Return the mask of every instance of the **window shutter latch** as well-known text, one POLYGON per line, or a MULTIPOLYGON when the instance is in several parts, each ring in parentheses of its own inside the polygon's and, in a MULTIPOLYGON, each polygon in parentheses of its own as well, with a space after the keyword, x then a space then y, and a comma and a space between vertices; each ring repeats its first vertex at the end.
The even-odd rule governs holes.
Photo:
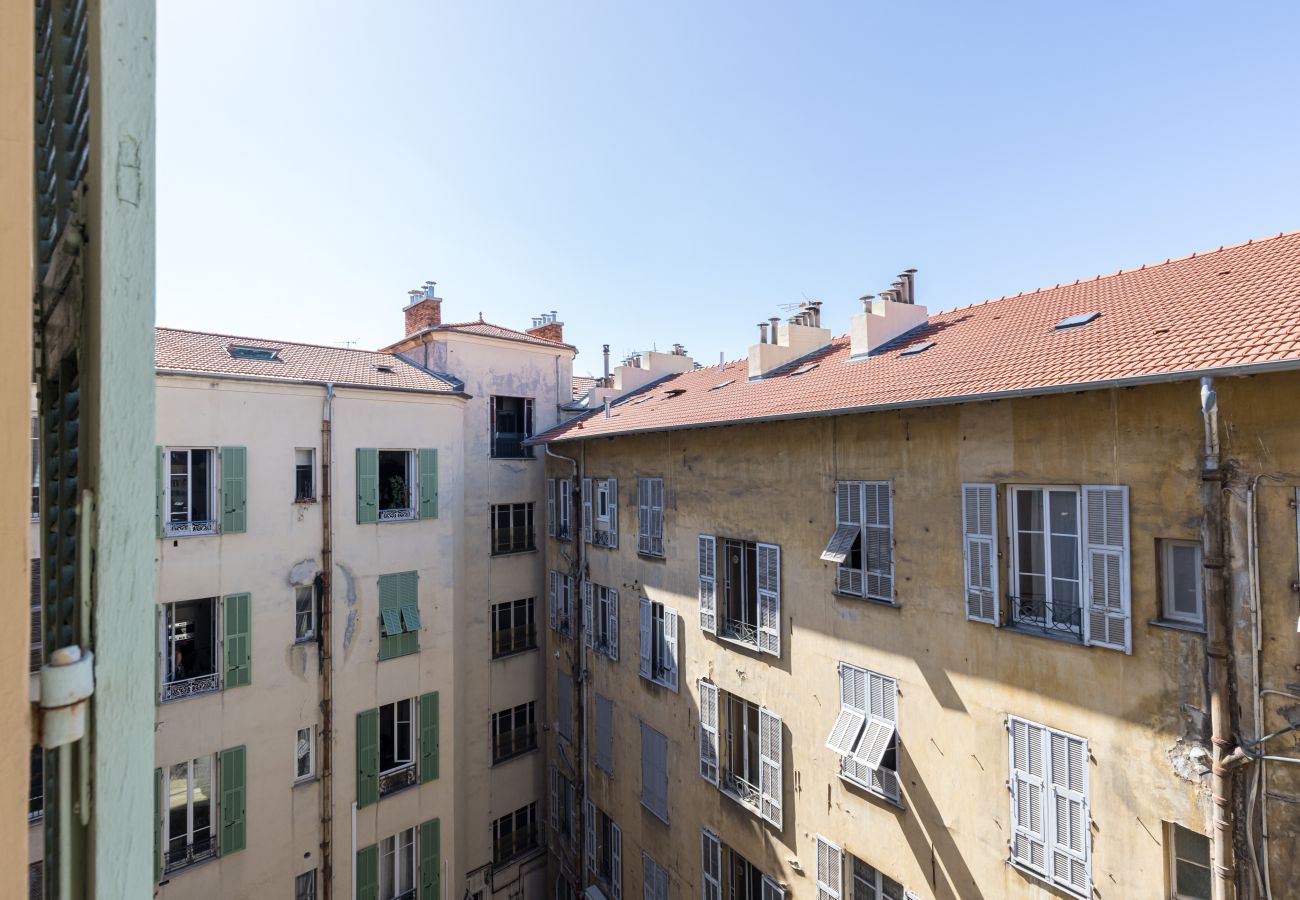
POLYGON ((71 645, 52 651, 49 662, 42 665, 39 675, 39 731, 41 745, 46 749, 52 749, 76 742, 86 735, 86 701, 94 694, 93 652, 71 645))

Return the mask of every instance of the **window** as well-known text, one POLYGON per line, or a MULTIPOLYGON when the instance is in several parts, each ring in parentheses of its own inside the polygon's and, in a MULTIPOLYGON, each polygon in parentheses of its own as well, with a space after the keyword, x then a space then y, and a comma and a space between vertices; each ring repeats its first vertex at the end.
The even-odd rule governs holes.
POLYGON ((295 642, 308 642, 315 640, 316 628, 316 602, 314 585, 301 585, 295 587, 295 642))
POLYGON ((492 555, 498 555, 535 550, 535 541, 533 527, 533 503, 494 504, 491 508, 492 532, 492 555))
POLYGON ((415 880, 416 861, 415 856, 415 828, 409 828, 383 840, 380 845, 379 894, 380 900, 406 900, 414 897, 416 887, 415 880))
POLYGON ((1128 498, 1126 486, 1082 486, 1011 487, 1010 491, 1011 539, 1012 622, 1020 628, 1043 632, 1128 652, 1130 645, 1128 557, 1128 498))
POLYGON ((573 782, 553 766, 550 771, 551 803, 551 825, 563 843, 571 846, 576 839, 576 788, 573 782))
POLYGON ((494 396, 491 400, 491 457, 496 458, 532 458, 533 449, 522 442, 533 432, 533 400, 529 398, 494 396))
POLYGON ((492 719, 493 753, 493 765, 500 763, 537 749, 537 736, 535 720, 535 702, 530 702, 493 714, 492 719))
POLYGON ((582 482, 582 522, 585 541, 596 546, 608 548, 618 548, 618 495, 616 479, 598 479, 584 478, 582 482))
POLYGON ((382 575, 378 580, 379 620, 379 660, 386 660, 418 652, 419 646, 419 633, 421 625, 418 600, 418 571, 409 571, 382 575))
MULTIPOLYGON (((726 872, 729 880, 729 892, 727 896, 732 900, 782 900, 785 894, 776 881, 764 873, 733 849, 728 847, 726 872)), ((705 896, 709 893, 708 878, 706 874, 705 896)), ((719 858, 721 856, 721 847, 719 842, 718 847, 719 858)), ((719 859, 719 869, 723 868, 719 859)))
POLYGON ((161 701, 181 699, 221 689, 221 680, 218 668, 218 603, 216 597, 164 604, 161 618, 163 655, 161 701))
POLYGON ((416 480, 414 470, 415 452, 411 450, 393 450, 379 449, 378 454, 378 517, 379 521, 416 519, 415 495, 413 489, 416 480))
POLYGON ((702 864, 702 900, 721 900, 722 896, 721 886, 722 876, 721 853, 721 844, 718 836, 706 828, 702 832, 701 846, 702 864))
POLYGON ((966 612, 968 620, 1000 625, 1000 610, 998 592, 996 509, 996 486, 992 484, 962 484, 966 612))
POLYGON ((556 710, 557 718, 556 729, 558 734, 567 740, 572 741, 573 737, 573 709, 572 705, 573 687, 573 679, 569 673, 562 671, 557 671, 556 698, 556 710))
POLYGON ((295 877, 295 900, 316 900, 316 870, 312 870, 295 877))
POLYGON ((548 533, 560 540, 572 540, 572 483, 570 479, 548 479, 548 533))
POLYGON ((358 524, 433 519, 438 518, 438 452, 436 448, 398 449, 356 448, 356 520, 358 524))
POLYGON ((1187 625, 1200 629, 1205 627, 1202 586, 1201 547, 1198 542, 1167 540, 1160 542, 1161 574, 1162 618, 1168 622, 1187 625))
POLYGON ((597 767, 613 778, 614 773, 613 760, 613 742, 612 738, 613 722, 613 703, 609 698, 597 693, 595 704, 595 754, 597 767))
POLYGON ((315 482, 314 448, 296 448, 295 453, 295 503, 312 502, 316 499, 315 482))
POLYGON ((33 416, 31 420, 31 478, 32 482, 31 503, 31 518, 34 520, 39 518, 40 508, 40 455, 39 420, 37 416, 33 416))
POLYGON ((492 650, 494 658, 500 658, 528 650, 536 649, 537 645, 534 618, 534 597, 496 604, 492 608, 493 629, 492 634, 492 650))
POLYGON ((1091 870, 1088 801, 1088 751, 1086 739, 1011 716, 1008 720, 1012 839, 1011 860, 1013 865, 1085 899, 1091 897, 1091 870))
POLYGON ((670 877, 667 869, 657 864, 648 854, 643 852, 643 900, 668 900, 670 877))
POLYGON ((314 775, 314 733, 311 727, 298 729, 295 744, 295 781, 300 782, 311 780, 314 775))
POLYGON ((29 794, 28 823, 38 821, 43 817, 43 748, 39 745, 33 745, 30 756, 29 773, 29 794))
POLYGON ((906 896, 902 885, 882 873, 862 860, 853 858, 853 894, 851 900, 903 900, 906 896))
POLYGON ((39 672, 42 662, 42 651, 43 643, 41 623, 42 619, 41 598, 41 561, 38 557, 30 561, 29 575, 30 579, 30 629, 29 672, 34 673, 39 672))
POLYGON ((678 616, 676 611, 661 604, 641 597, 639 606, 640 616, 640 673, 642 677, 675 691, 678 691, 678 616))
POLYGON ((260 361, 281 361, 279 355, 279 348, 258 347, 233 344, 227 346, 227 353, 234 359, 260 361))
POLYGON ((641 727, 642 775, 641 804, 666 823, 668 822, 668 777, 667 773, 668 751, 668 743, 665 736, 642 722, 641 727))
POLYGON ((899 787, 897 772, 898 747, 897 726, 897 685, 894 679, 844 662, 839 665, 841 706, 826 745, 841 756, 840 774, 843 778, 887 799, 899 802, 899 787))
POLYGON ((539 837, 536 818, 536 803, 534 802, 505 815, 493 822, 493 864, 497 867, 501 867, 518 858, 539 848, 539 837))
POLYGON ((702 629, 725 639, 744 644, 780 657, 780 548, 776 545, 718 538, 710 535, 700 535, 698 545, 699 591, 700 622, 702 629), (718 559, 719 547, 723 555, 718 559))
POLYGON ((1170 868, 1170 883, 1174 900, 1210 900, 1211 894, 1210 842, 1208 838, 1176 824, 1169 823, 1166 828, 1166 843, 1170 868))
POLYGON ((384 796, 415 783, 416 770, 415 761, 415 731, 413 725, 414 702, 408 698, 379 707, 379 794, 384 796))
POLYGON ((217 527, 215 494, 216 496, 215 454, 213 449, 177 449, 169 448, 164 455, 167 462, 165 507, 167 515, 164 531, 165 536, 178 536, 216 533, 217 527))
POLYGON ((621 900, 621 829, 602 811, 597 808, 591 800, 586 800, 586 834, 587 856, 589 870, 611 900, 621 900))
POLYGON ((170 766, 168 770, 167 809, 163 824, 163 845, 165 849, 164 871, 171 872, 214 855, 215 851, 213 820, 214 756, 205 756, 170 766))
POLYGON ((640 478, 638 482, 638 553, 660 557, 664 557, 664 484, 662 478, 640 478))
POLYGON ((886 481, 847 481, 836 483, 836 529, 820 558, 837 563, 836 593, 894 603, 892 493, 891 483, 886 481))
POLYGON ((363 808, 412 785, 436 780, 439 776, 439 693, 435 691, 357 712, 356 718, 357 808, 363 808))
POLYGON ((780 829, 783 821, 782 808, 783 792, 782 781, 782 719, 769 710, 721 691, 711 682, 701 679, 698 684, 700 695, 700 771, 703 778, 719 786, 722 792, 780 829))
POLYGON ((574 624, 573 609, 573 599, 574 585, 572 576, 562 574, 554 570, 550 574, 550 627, 566 637, 572 637, 574 624))
POLYGON ((611 588, 585 581, 583 585, 584 590, 585 644, 616 662, 618 658, 618 592, 611 588))

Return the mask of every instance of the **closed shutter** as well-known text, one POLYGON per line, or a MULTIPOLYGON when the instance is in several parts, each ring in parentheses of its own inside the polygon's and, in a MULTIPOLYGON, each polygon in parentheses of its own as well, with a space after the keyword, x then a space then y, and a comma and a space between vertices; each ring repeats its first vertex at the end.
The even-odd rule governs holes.
POLYGON ((380 633, 378 658, 382 661, 418 651, 418 630, 407 630, 403 623, 404 608, 412 611, 411 622, 418 627, 418 573, 412 571, 380 575, 377 584, 380 633))
POLYGON ((559 481, 559 508, 558 512, 559 522, 557 529, 557 536, 567 540, 572 537, 571 521, 572 509, 572 482, 568 478, 559 481))
POLYGON ((650 552, 660 555, 664 555, 664 517, 665 491, 663 479, 652 479, 650 529, 652 539, 650 552))
POLYGON ((655 900, 656 896, 655 892, 656 874, 657 865, 651 860, 648 854, 643 852, 643 900, 655 900))
POLYGON ((356 864, 357 900, 378 900, 379 890, 379 859, 378 844, 363 848, 356 853, 356 864))
POLYGON ((595 872, 597 867, 596 850, 596 809, 592 800, 588 799, 585 803, 585 832, 586 854, 588 869, 595 872))
POLYGON ((698 683, 699 691, 699 718, 700 738, 699 757, 700 773, 703 778, 714 785, 718 785, 719 747, 718 721, 719 701, 718 687, 710 682, 701 679, 698 683))
POLYGON ((440 820, 435 818, 421 824, 419 835, 419 887, 418 900, 441 900, 440 891, 441 858, 440 851, 440 820))
POLYGON ((609 832, 611 867, 611 900, 621 900, 621 828, 610 819, 609 823, 609 832))
POLYGON ((608 538, 604 545, 611 548, 617 548, 619 531, 618 518, 618 487, 616 479, 611 478, 607 480, 609 512, 609 526, 608 538))
POLYGON ((419 722, 420 744, 419 779, 422 784, 435 780, 439 777, 440 761, 440 731, 439 692, 424 693, 419 699, 419 722))
POLYGON ((668 820, 667 785, 667 742, 664 736, 643 722, 641 726, 642 780, 642 803, 652 812, 665 821, 668 820))
POLYGON ((583 478, 581 484, 581 498, 582 502, 581 521, 583 540, 587 543, 592 543, 592 478, 583 478))
POLYGON ((438 458, 437 449, 418 449, 417 460, 418 469, 417 484, 419 498, 418 515, 420 519, 436 519, 438 515, 438 458))
POLYGON ((663 643, 664 657, 662 661, 664 674, 663 679, 665 684, 675 692, 678 690, 678 615, 676 611, 664 606, 663 611, 663 643))
POLYGON ((835 844, 817 834, 816 839, 816 883, 818 900, 840 900, 843 869, 842 850, 835 844))
POLYGON ((716 590, 716 537, 709 535, 699 535, 698 542, 699 594, 699 613, 701 629, 709 633, 716 634, 717 627, 716 590))
POLYGON ((374 448, 357 448, 356 453, 356 521, 360 524, 376 523, 378 519, 378 450, 374 448))
POLYGON ((703 880, 702 900, 721 900, 721 846, 719 838, 708 829, 703 829, 701 839, 702 867, 703 880))
POLYGON ((154 800, 153 813, 154 837, 154 882, 161 880, 163 869, 162 842, 161 832, 163 788, 163 773, 161 768, 156 768, 154 774, 154 800))
POLYGON ((969 620, 998 625, 999 621, 999 601, 997 584, 995 500, 996 488, 994 484, 962 484, 966 614, 969 620))
POLYGON ((650 517, 651 509, 651 480, 643 478, 638 480, 637 487, 638 549, 639 553, 652 553, 650 517))
POLYGON ((652 605, 648 599, 641 598, 639 604, 640 656, 640 663, 639 672, 642 677, 649 679, 653 678, 652 662, 653 658, 653 614, 652 605))
POLYGON ((156 536, 160 538, 164 536, 164 526, 166 521, 165 510, 166 499, 165 494, 165 480, 164 451, 161 446, 156 446, 156 536))
POLYGON ((839 667, 841 708, 826 744, 827 747, 842 755, 851 754, 856 746, 866 720, 865 680, 866 672, 857 667, 841 663, 839 667))
POLYGON ((596 766, 608 774, 613 776, 613 747, 612 738, 613 716, 613 704, 611 700, 597 693, 595 708, 596 748, 596 766))
POLYGON ((654 889, 657 900, 668 900, 669 896, 669 874, 667 868, 656 866, 655 879, 655 887, 654 889))
POLYGON ((782 768, 782 719, 764 707, 759 709, 759 772, 760 812, 762 817, 771 823, 779 830, 783 827, 782 803, 783 797, 782 768))
POLYGON ((1086 533, 1084 564, 1087 639, 1090 644, 1131 652, 1128 533, 1128 488, 1123 486, 1088 485, 1083 487, 1085 509, 1086 533))
POLYGON ((865 597, 894 603, 894 587, 892 553, 892 509, 891 486, 889 482, 864 482, 863 527, 864 534, 863 551, 865 574, 865 597))
POLYGON ((762 875, 762 891, 761 896, 762 900, 784 900, 785 893, 776 881, 767 875, 762 875))
POLYGON ((572 740, 572 693, 573 683, 571 677, 567 672, 557 672, 557 731, 559 735, 567 739, 572 740))
POLYGON ((225 856, 244 849, 246 844, 246 751, 243 745, 222 751, 219 755, 220 775, 220 814, 221 828, 219 844, 220 855, 225 856))
POLYGON ((357 783, 356 792, 358 808, 363 808, 378 801, 379 797, 378 781, 379 761, 379 712, 376 707, 357 713, 356 723, 357 783))
POLYGON ((1042 875, 1047 875, 1047 866, 1044 812, 1045 772, 1045 729, 1041 726, 1013 717, 1008 721, 1012 834, 1011 843, 1011 861, 1042 875))
POLYGON ((558 832, 560 825, 560 803, 562 802, 558 769, 552 765, 549 772, 550 784, 550 822, 552 829, 558 832))
POLYGON ((247 449, 242 447, 223 447, 220 451, 222 502, 221 529, 223 533, 244 533, 247 527, 247 449))
POLYGON ((1087 793, 1087 744, 1082 739, 1049 729, 1049 776, 1048 817, 1051 825, 1050 860, 1053 880, 1084 896, 1091 895, 1089 848, 1090 838, 1087 793))
POLYGON ((619 656, 619 606, 618 602, 619 598, 618 591, 614 589, 607 589, 606 655, 612 660, 617 661, 619 656))
POLYGON ((556 479, 547 479, 547 531, 548 535, 554 537, 557 532, 556 505, 556 479))
POLYGON ((550 627, 554 630, 559 630, 559 583, 560 575, 557 571, 551 570, 550 575, 549 608, 549 615, 550 627))
POLYGON ((582 585, 583 609, 582 619, 583 641, 586 646, 590 648, 594 643, 593 635, 594 629, 594 586, 589 580, 583 580, 582 585))
POLYGON ((776 545, 759 543, 757 549, 758 646, 761 651, 780 657, 781 651, 780 547, 776 545))
POLYGON ((224 596, 222 611, 224 626, 224 659, 225 663, 224 684, 225 689, 249 685, 251 681, 251 666, 250 593, 242 593, 224 596))
POLYGON ((399 573, 398 579, 399 599, 403 623, 403 634, 401 640, 403 653, 417 652, 419 645, 419 596, 418 589, 419 579, 417 570, 399 573))

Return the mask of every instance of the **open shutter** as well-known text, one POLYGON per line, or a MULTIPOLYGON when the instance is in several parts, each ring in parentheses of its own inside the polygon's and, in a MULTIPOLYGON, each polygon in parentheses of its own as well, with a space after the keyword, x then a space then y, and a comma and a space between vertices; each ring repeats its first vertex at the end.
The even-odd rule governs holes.
POLYGON ((419 887, 418 900, 442 900, 440 893, 441 858, 440 849, 440 820, 436 818, 421 824, 419 835, 419 887))
POLYGON ((379 712, 376 707, 358 713, 356 719, 357 786, 356 791, 358 808, 363 808, 378 801, 379 797, 378 781, 379 759, 379 712))
POLYGON ((1090 865, 1090 835, 1087 796, 1087 744, 1082 739, 1049 729, 1049 770, 1047 815, 1051 826, 1049 843, 1052 880, 1086 897, 1091 894, 1090 865))
POLYGON ((357 448, 356 453, 356 488, 357 492, 356 509, 356 521, 360 524, 376 523, 378 519, 378 450, 374 448, 357 448))
POLYGON ((584 818, 585 826, 586 857, 589 870, 595 871, 597 862, 596 857, 596 810, 594 802, 588 799, 585 803, 585 813, 584 818))
POLYGON ((779 657, 781 652, 780 549, 777 545, 759 543, 757 547, 758 646, 760 650, 779 657))
POLYGON ((892 509, 891 486, 889 482, 880 481, 864 483, 863 526, 863 552, 865 572, 865 597, 894 603, 894 590, 892 548, 892 509))
POLYGON ((1088 485, 1083 487, 1085 512, 1085 555, 1084 565, 1087 639, 1090 644, 1131 652, 1128 533, 1128 486, 1088 485))
POLYGON ((966 615, 969 620, 998 625, 999 621, 999 603, 997 583, 996 548, 996 487, 992 484, 963 484, 962 489, 965 577, 966 615))
POLYGON ((836 529, 821 556, 822 560, 834 562, 841 565, 846 562, 848 555, 860 533, 862 521, 862 488, 860 482, 836 482, 836 529))
POLYGON ((220 774, 220 814, 221 828, 219 844, 219 853, 224 856, 244 849, 246 844, 246 751, 243 745, 220 752, 219 756, 220 774))
POLYGON ((675 693, 678 689, 678 616, 675 610, 665 607, 663 611, 664 669, 664 681, 675 693))
POLYGON ((1012 838, 1011 843, 1012 861, 1042 875, 1047 876, 1047 862, 1045 848, 1044 804, 1045 782, 1045 729, 1041 726, 1011 716, 1008 723, 1009 746, 1012 838))
POLYGON ((242 533, 246 531, 247 521, 247 450, 243 447, 222 447, 220 453, 222 500, 221 529, 223 533, 242 533))
POLYGON ((865 680, 866 672, 856 667, 841 663, 839 667, 840 679, 841 708, 826 744, 827 747, 842 755, 850 754, 854 751, 866 720, 865 680))
POLYGON ((557 522, 556 517, 556 479, 547 479, 547 531, 548 535, 554 537, 557 531, 556 526, 557 522))
POLYGON ((581 523, 584 542, 592 543, 592 478, 583 478, 581 483, 582 519, 581 523))
POLYGON ((611 888, 612 900, 621 900, 621 877, 622 873, 621 862, 621 828, 612 821, 609 821, 609 831, 611 866, 611 888))
POLYGON ((641 597, 639 605, 640 643, 640 675, 648 679, 653 677, 652 661, 653 657, 653 628, 652 619, 653 613, 652 606, 649 600, 641 597))
POLYGON ((379 889, 378 876, 379 858, 378 845, 376 844, 357 850, 356 861, 357 900, 378 900, 379 889))
POLYGON ((609 527, 608 537, 605 546, 613 548, 618 548, 618 502, 619 498, 617 480, 612 478, 607 480, 608 499, 609 527))
POLYGON ((702 900, 721 900, 721 844, 719 838, 711 831, 705 828, 702 832, 701 843, 703 883, 702 900))
POLYGON ((227 689, 251 684, 250 619, 250 593, 242 593, 224 596, 222 611, 224 627, 224 655, 225 667, 223 687, 227 689))
POLYGON ((560 575, 557 571, 551 570, 550 575, 549 612, 550 627, 554 630, 558 630, 559 626, 559 583, 560 575))
POLYGON ((418 449, 417 460, 418 518, 423 519, 436 519, 438 515, 438 458, 437 449, 418 449))
POLYGON ((710 682, 701 679, 698 683, 699 691, 700 742, 699 753, 700 773, 703 778, 714 785, 718 785, 719 747, 718 720, 719 694, 717 686, 710 682))
POLYGON ((785 893, 778 883, 765 873, 762 877, 762 887, 761 900, 784 900, 785 893))
POLYGON ((161 446, 156 446, 156 534, 160 539, 164 534, 164 525, 166 521, 165 512, 165 480, 164 451, 161 446))
POLYGON ((583 580, 582 585, 583 611, 582 617, 583 643, 589 648, 594 646, 594 586, 589 580, 583 580))
POLYGON ((154 882, 161 880, 163 868, 161 829, 162 817, 163 779, 163 773, 161 768, 156 768, 154 772, 154 804, 153 808, 154 842, 154 882))
POLYGON ((435 780, 439 777, 440 749, 439 692, 424 693, 419 699, 419 727, 420 741, 419 782, 424 783, 435 780))
POLYGON ((782 771, 782 719, 765 708, 759 708, 759 783, 761 816, 780 830, 783 826, 782 802, 783 796, 782 771))
POLYGON ((816 883, 818 900, 840 900, 843 871, 843 857, 841 848, 817 834, 816 839, 816 883))
POLYGON ((561 479, 559 483, 559 493, 558 498, 559 508, 558 512, 559 522, 557 529, 557 536, 567 540, 572 537, 571 519, 572 515, 572 482, 568 479, 561 479))
POLYGON ((618 591, 612 588, 607 590, 606 653, 611 660, 617 661, 619 656, 618 627, 619 623, 619 601, 618 591))
POLYGON ((895 730, 894 722, 873 715, 868 719, 853 755, 854 761, 873 770, 879 769, 885 754, 892 744, 895 730))
POLYGON ((701 629, 706 632, 716 634, 717 626, 716 553, 716 540, 714 536, 700 534, 698 540, 699 598, 699 613, 701 629))

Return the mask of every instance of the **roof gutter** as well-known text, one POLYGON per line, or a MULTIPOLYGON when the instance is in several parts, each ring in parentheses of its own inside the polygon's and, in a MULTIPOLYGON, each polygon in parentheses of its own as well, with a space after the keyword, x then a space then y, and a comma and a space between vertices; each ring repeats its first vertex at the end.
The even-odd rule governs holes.
POLYGON ((201 378, 211 380, 226 380, 265 384, 285 384, 324 387, 328 385, 350 389, 419 394, 429 396, 441 396, 469 399, 473 396, 461 390, 432 390, 392 386, 370 385, 336 381, 284 378, 186 370, 156 368, 156 375, 201 378))

